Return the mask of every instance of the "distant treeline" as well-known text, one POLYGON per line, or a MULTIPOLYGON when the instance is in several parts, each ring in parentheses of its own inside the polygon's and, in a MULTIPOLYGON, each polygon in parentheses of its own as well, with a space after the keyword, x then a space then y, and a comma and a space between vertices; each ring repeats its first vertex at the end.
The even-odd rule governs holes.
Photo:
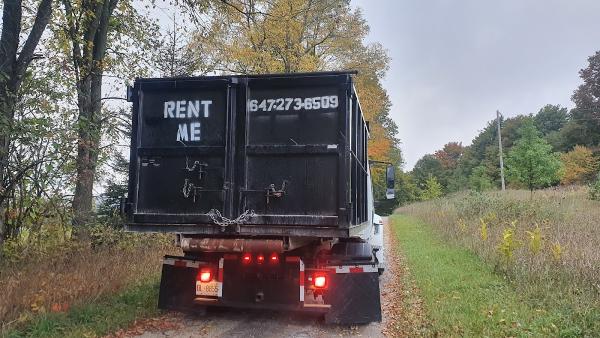
MULTIPOLYGON (((580 76, 583 82, 574 92, 572 97, 575 107, 570 110, 561 106, 549 104, 543 107, 536 114, 520 115, 509 118, 501 118, 501 134, 505 165, 506 182, 509 187, 534 189, 564 184, 588 184, 597 179, 600 154, 600 50, 588 59, 589 65, 580 71, 580 76)), ((412 171, 401 174, 399 185, 400 204, 413 201, 435 198, 445 194, 468 189, 476 190, 497 189, 501 186, 497 121, 492 119, 466 147, 457 142, 449 142, 441 149, 432 154, 424 155, 415 165, 412 171)))

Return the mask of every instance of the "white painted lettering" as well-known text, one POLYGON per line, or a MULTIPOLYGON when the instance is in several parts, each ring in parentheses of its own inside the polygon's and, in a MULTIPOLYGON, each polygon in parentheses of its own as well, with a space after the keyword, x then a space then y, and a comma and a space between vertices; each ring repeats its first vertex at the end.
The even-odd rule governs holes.
POLYGON ((203 105, 203 109, 204 117, 207 118, 209 117, 209 107, 212 103, 212 100, 202 100, 201 103, 203 105))
POLYGON ((191 141, 201 141, 201 123, 199 122, 194 122, 190 124, 190 129, 191 141))
POLYGON ((199 118, 200 108, 200 101, 198 100, 194 100, 196 101, 188 101, 187 106, 187 117, 190 118, 194 117, 199 118))
POLYGON ((164 102, 164 118, 173 118, 173 111, 175 107, 175 103, 172 101, 166 101, 168 102, 164 102))
POLYGON ((188 133, 187 124, 183 123, 184 124, 179 124, 177 134, 177 141, 187 141, 189 140, 188 133))
POLYGON ((176 117, 179 118, 185 118, 186 102, 187 101, 177 101, 176 106, 176 117))

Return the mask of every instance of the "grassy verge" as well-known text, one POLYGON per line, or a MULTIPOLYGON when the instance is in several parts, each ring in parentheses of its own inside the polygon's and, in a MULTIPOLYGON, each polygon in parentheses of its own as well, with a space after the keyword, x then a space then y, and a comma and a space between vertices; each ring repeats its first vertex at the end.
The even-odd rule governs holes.
POLYGON ((21 328, 12 330, 3 334, 3 336, 14 338, 21 337, 95 337, 102 336, 126 327, 137 319, 156 315, 159 311, 156 306, 158 294, 158 279, 152 279, 125 290, 119 294, 107 297, 95 302, 74 307, 66 313, 52 313, 40 314, 21 328))
POLYGON ((404 252, 412 275, 422 294, 426 310, 432 322, 433 330, 443 336, 570 336, 593 335, 593 331, 585 331, 577 322, 569 321, 563 309, 533 306, 529 301, 516 292, 509 282, 495 273, 492 268, 471 251, 445 242, 435 233, 429 225, 415 218, 402 215, 395 215, 391 218, 397 237, 404 252))

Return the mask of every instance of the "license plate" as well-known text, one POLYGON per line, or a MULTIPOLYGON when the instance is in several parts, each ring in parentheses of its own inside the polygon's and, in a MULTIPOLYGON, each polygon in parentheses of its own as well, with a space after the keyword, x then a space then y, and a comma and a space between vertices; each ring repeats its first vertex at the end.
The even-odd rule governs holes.
POLYGON ((213 280, 213 281, 205 283, 198 281, 196 283, 196 295, 199 296, 218 296, 218 285, 216 280, 213 280))

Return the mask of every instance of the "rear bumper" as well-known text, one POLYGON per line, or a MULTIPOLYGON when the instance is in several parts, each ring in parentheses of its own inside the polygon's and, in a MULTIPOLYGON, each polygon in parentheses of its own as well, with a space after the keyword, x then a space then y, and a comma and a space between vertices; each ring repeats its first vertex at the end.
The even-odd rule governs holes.
POLYGON ((355 324, 381 321, 378 269, 377 265, 334 266, 317 269, 305 268, 303 262, 297 257, 288 257, 282 260, 280 266, 272 269, 263 269, 262 267, 242 266, 240 260, 236 260, 234 255, 226 255, 227 259, 220 258, 218 264, 218 292, 213 296, 205 296, 197 294, 196 285, 196 277, 200 269, 207 266, 215 266, 215 262, 207 262, 171 257, 166 258, 163 266, 159 297, 159 308, 180 311, 193 311, 199 306, 221 306, 237 308, 248 308, 304 312, 324 314, 327 321, 332 323, 355 324), (328 287, 316 293, 310 282, 315 271, 321 274, 326 273, 328 277, 328 287))
POLYGON ((203 298, 196 298, 194 301, 195 304, 201 306, 220 306, 233 308, 248 309, 277 310, 296 312, 306 312, 322 314, 326 314, 330 309, 331 305, 317 306, 307 306, 296 304, 271 304, 243 302, 226 300, 210 300, 203 298))

